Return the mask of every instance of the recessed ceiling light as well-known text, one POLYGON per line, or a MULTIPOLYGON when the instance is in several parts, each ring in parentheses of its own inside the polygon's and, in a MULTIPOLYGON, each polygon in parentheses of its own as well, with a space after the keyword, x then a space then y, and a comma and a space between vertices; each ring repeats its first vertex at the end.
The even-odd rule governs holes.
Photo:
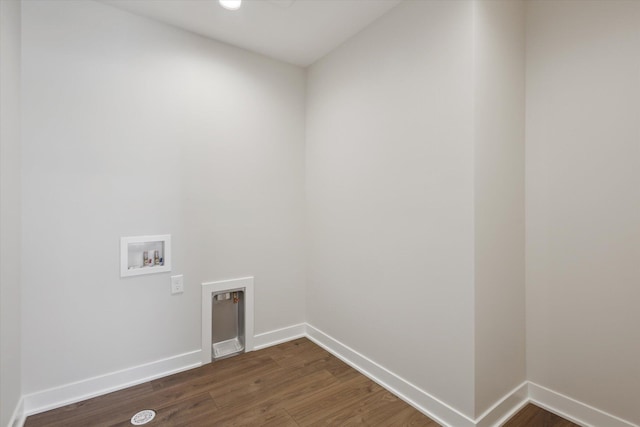
POLYGON ((220 5, 226 9, 231 10, 237 10, 241 7, 242 0, 219 0, 220 5))

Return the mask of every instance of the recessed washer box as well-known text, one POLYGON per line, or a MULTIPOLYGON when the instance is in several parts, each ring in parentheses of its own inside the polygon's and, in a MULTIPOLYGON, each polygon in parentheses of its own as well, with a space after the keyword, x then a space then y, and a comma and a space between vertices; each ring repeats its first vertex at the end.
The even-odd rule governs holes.
POLYGON ((135 236, 121 237, 121 277, 125 277, 165 272, 171 272, 171 235, 157 235, 135 236))

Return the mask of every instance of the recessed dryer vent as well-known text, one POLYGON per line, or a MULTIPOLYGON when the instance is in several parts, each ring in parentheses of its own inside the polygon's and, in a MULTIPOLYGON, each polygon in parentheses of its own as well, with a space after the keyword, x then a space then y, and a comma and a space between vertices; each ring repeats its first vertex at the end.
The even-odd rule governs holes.
POLYGON ((253 322, 254 316, 253 312, 254 306, 253 301, 253 277, 242 278, 215 282, 202 283, 202 360, 203 364, 253 350, 253 322))
POLYGON ((243 352, 245 347, 245 305, 244 290, 235 290, 233 291, 216 293, 212 295, 212 359, 216 360, 236 355, 243 352))

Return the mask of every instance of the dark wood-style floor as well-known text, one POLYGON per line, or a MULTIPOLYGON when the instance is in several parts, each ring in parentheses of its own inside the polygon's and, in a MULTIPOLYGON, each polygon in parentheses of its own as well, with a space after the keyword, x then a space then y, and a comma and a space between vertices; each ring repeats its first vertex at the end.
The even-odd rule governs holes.
MULTIPOLYGON (((438 424, 308 340, 303 338, 262 350, 219 361, 205 366, 36 415, 27 418, 25 427, 48 426, 129 426, 131 417, 140 410, 153 408, 157 413, 156 418, 147 426, 271 426, 278 427, 319 425, 422 426, 436 427, 438 424)), ((532 405, 528 405, 505 426, 512 427, 531 426, 552 427, 567 427, 575 425, 532 405)))
POLYGON ((580 427, 580 426, 532 404, 528 404, 508 421, 503 427, 522 427, 526 426, 537 427, 580 427))

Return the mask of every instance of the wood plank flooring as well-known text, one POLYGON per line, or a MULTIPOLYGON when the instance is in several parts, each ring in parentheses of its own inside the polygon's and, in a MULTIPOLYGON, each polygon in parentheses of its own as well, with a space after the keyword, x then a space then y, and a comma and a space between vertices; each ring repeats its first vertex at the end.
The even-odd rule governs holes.
POLYGON ((528 404, 508 421, 503 427, 520 427, 524 426, 539 427, 580 427, 580 426, 569 421, 532 404, 528 404))
MULTIPOLYGON (((25 427, 130 426, 130 419, 137 411, 151 408, 157 412, 156 418, 147 426, 270 426, 278 427, 327 425, 342 426, 422 426, 435 427, 439 425, 307 339, 303 338, 262 350, 237 356, 126 389, 28 417, 25 427)), ((557 423, 541 409, 530 405, 508 422, 507 427, 535 426, 554 427, 575 426, 570 423, 557 423)))

